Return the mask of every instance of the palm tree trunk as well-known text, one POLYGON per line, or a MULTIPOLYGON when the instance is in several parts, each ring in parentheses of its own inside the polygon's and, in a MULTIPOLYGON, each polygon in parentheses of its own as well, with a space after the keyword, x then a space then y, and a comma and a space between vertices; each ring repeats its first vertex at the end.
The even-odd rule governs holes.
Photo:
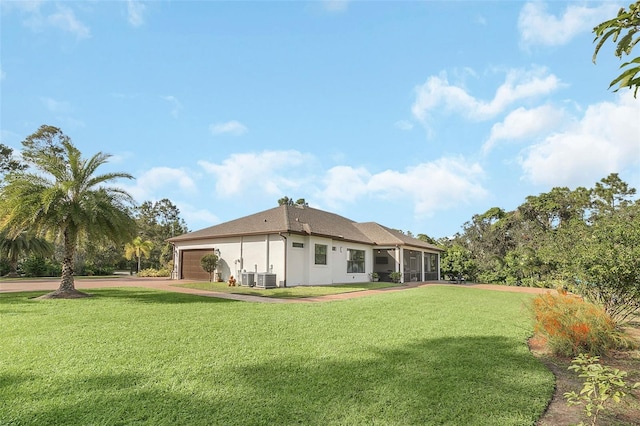
POLYGON ((18 260, 17 255, 12 255, 10 259, 9 260, 9 272, 6 276, 10 278, 15 278, 19 277, 18 273, 17 272, 17 268, 18 260))
POLYGON ((68 228, 64 232, 64 254, 62 266, 61 282, 57 292, 62 293, 75 291, 74 274, 74 257, 75 257, 77 234, 68 228))
POLYGON ((74 259, 76 251, 77 238, 78 234, 77 229, 70 229, 67 227, 63 232, 63 238, 64 252, 62 266, 61 282, 59 288, 53 292, 39 297, 45 299, 70 298, 79 298, 90 297, 91 295, 81 292, 75 289, 74 276, 74 259))

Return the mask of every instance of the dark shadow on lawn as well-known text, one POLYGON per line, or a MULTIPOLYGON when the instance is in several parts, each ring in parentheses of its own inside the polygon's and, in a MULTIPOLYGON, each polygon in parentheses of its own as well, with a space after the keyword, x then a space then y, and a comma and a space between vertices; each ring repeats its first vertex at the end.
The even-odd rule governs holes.
MULTIPOLYGON (((100 375, 92 378, 54 379, 47 390, 49 395, 61 398, 58 405, 44 409, 26 408, 5 419, 16 424, 199 424, 208 425, 295 424, 316 425, 339 424, 466 425, 514 425, 533 424, 542 413, 553 391, 553 376, 522 347, 522 343, 500 337, 461 337, 425 340, 394 350, 379 351, 374 345, 362 349, 362 360, 347 362, 327 356, 302 359, 274 359, 270 362, 213 371, 207 366, 193 366, 202 373, 194 378, 193 371, 177 372, 174 385, 157 383, 152 372, 142 374, 100 375), (200 383, 180 386, 187 377, 200 383)), ((17 396, 26 405, 30 401, 17 396)))
MULTIPOLYGON (((380 351, 375 348, 363 349, 363 361, 346 363, 339 360, 279 360, 272 363, 239 367, 235 373, 255 395, 263 395, 260 414, 267 422, 312 424, 333 423, 345 423, 372 424, 435 424, 476 425, 485 424, 508 425, 533 424, 543 412, 554 390, 554 376, 527 352, 521 349, 522 344, 500 337, 466 337, 424 340, 398 350, 380 351), (298 410, 311 400, 311 406, 298 410)), ((247 410, 254 411, 252 407, 246 406, 247 410)))
POLYGON ((195 303, 238 303, 234 300, 211 297, 207 297, 196 295, 134 287, 127 287, 119 288, 115 287, 113 288, 107 288, 93 289, 89 292, 96 298, 113 298, 124 299, 144 303, 172 304, 195 303))
MULTIPOLYGON (((235 303, 238 301, 233 300, 180 293, 136 287, 113 287, 105 288, 86 289, 82 291, 93 296, 88 298, 74 299, 64 299, 67 300, 73 300, 74 303, 81 303, 103 298, 115 298, 128 300, 143 303, 174 304, 193 303, 235 303)), ((0 312, 5 313, 9 313, 15 311, 7 309, 8 305, 17 305, 22 304, 28 301, 39 302, 35 298, 51 292, 49 291, 38 291, 36 292, 24 292, 0 293, 0 312)))

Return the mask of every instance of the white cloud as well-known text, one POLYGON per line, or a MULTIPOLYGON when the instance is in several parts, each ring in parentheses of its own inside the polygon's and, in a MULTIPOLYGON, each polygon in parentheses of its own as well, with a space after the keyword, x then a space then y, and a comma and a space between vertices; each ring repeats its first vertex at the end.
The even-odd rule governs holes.
POLYGON ((550 135, 529 149, 521 160, 525 178, 536 184, 559 186, 587 185, 613 172, 619 172, 628 167, 640 167, 640 103, 633 97, 630 91, 618 96, 615 102, 603 102, 589 106, 581 119, 575 120, 574 124, 562 132, 550 135))
POLYGON ((396 127, 401 130, 410 130, 415 126, 410 121, 406 120, 400 120, 395 123, 395 127, 396 127))
POLYGON ((0 66, 0 81, 4 80, 6 77, 6 73, 0 66))
POLYGON ((348 8, 349 0, 322 0, 323 5, 325 9, 326 10, 330 12, 340 12, 344 11, 348 8))
POLYGON ((226 134, 230 134, 235 136, 239 136, 245 134, 248 130, 246 126, 236 120, 228 121, 228 122, 212 124, 208 127, 213 135, 226 134))
POLYGON ((165 198, 165 196, 154 196, 159 190, 175 192, 185 192, 196 193, 196 186, 193 180, 184 170, 166 167, 156 167, 146 171, 136 178, 134 186, 122 186, 139 202, 150 199, 156 199, 165 198))
POLYGON ((490 136, 483 146, 483 151, 486 153, 492 149, 498 142, 502 141, 519 140, 534 137, 545 133, 549 133, 567 120, 564 110, 556 108, 551 105, 544 105, 536 108, 528 109, 521 107, 508 114, 503 121, 493 125, 490 136))
POLYGON ((583 5, 569 4, 561 16, 555 16, 548 13, 546 3, 539 1, 525 3, 519 15, 518 28, 520 32, 521 42, 524 46, 538 45, 557 46, 566 44, 579 33, 591 31, 598 23, 615 16, 620 6, 614 2, 607 2, 595 7, 590 7, 583 5))
POLYGON ((354 168, 350 166, 337 166, 328 170, 323 180, 324 188, 319 195, 326 203, 333 207, 336 207, 345 202, 353 202, 358 198, 366 195, 368 191, 367 185, 372 175, 364 168, 354 168))
POLYGON ((170 95, 166 96, 161 96, 162 99, 168 102, 172 105, 171 114, 174 118, 177 118, 180 112, 182 111, 183 107, 179 100, 174 96, 170 95))
POLYGON ((469 162, 458 156, 457 158, 442 158, 436 161, 420 164, 402 171, 387 170, 373 175, 364 168, 354 168, 347 166, 334 167, 328 171, 324 180, 325 188, 319 195, 326 203, 333 207, 345 202, 355 202, 359 197, 370 196, 385 199, 411 199, 414 206, 414 213, 418 216, 428 216, 439 210, 450 208, 461 203, 465 204, 485 197, 487 193, 479 181, 485 173, 478 164, 469 162))
MULTIPOLYGON (((205 209, 200 209, 188 203, 177 201, 176 205, 180 211, 180 217, 184 219, 187 224, 202 224, 203 227, 211 226, 220 222, 219 217, 205 209)), ((199 227, 192 229, 190 226, 190 231, 201 229, 199 227)))
POLYGON ((198 164, 209 173, 213 174, 216 179, 215 189, 217 194, 222 197, 241 196, 253 191, 281 196, 290 189, 299 187, 301 183, 300 176, 294 176, 298 170, 304 170, 304 165, 312 161, 312 157, 294 150, 286 151, 264 151, 260 153, 248 153, 234 154, 219 164, 199 160, 198 164))
POLYGON ((479 100, 468 93, 466 89, 449 83, 447 77, 444 73, 439 76, 431 76, 423 85, 416 87, 416 99, 412 107, 412 113, 420 121, 426 124, 433 110, 445 110, 459 113, 468 118, 476 120, 485 120, 500 114, 509 106, 517 101, 551 93, 560 87, 560 81, 554 74, 549 74, 547 69, 538 67, 530 70, 513 69, 508 71, 505 78, 505 82, 498 87, 493 98, 489 101, 479 100))
POLYGON ((43 105, 51 112, 59 114, 68 113, 72 110, 71 106, 68 102, 64 101, 58 101, 54 99, 47 97, 41 97, 40 99, 43 105))
POLYGON ((48 14, 41 9, 45 9, 42 5, 50 6, 54 2, 32 1, 24 1, 8 2, 4 1, 3 7, 7 4, 13 6, 27 17, 23 21, 23 25, 35 32, 41 32, 48 28, 56 28, 73 34, 79 39, 89 38, 91 34, 89 27, 79 20, 75 15, 74 11, 70 8, 59 4, 55 4, 55 12, 48 14))
POLYGON ((141 26, 145 23, 144 14, 146 7, 142 2, 134 0, 127 0, 128 23, 134 27, 137 27, 141 26))
POLYGON ((57 11, 46 18, 49 25, 53 26, 76 35, 78 39, 86 38, 90 37, 90 32, 89 28, 77 19, 72 9, 58 5, 57 7, 57 11))

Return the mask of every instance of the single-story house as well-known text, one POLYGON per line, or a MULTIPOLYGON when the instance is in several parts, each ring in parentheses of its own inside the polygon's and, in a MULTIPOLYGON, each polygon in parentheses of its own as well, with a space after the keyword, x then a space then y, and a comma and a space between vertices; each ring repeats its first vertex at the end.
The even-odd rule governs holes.
POLYGON ((174 270, 171 276, 176 279, 208 280, 210 275, 201 268, 200 260, 205 254, 216 253, 219 259, 217 271, 225 282, 232 275, 243 285, 256 285, 262 288, 372 281, 371 274, 376 271, 381 280, 390 281, 391 272, 401 272, 401 282, 440 280, 440 258, 441 248, 373 222, 358 223, 336 214, 305 206, 295 205, 283 205, 278 207, 168 239, 174 248, 174 270))

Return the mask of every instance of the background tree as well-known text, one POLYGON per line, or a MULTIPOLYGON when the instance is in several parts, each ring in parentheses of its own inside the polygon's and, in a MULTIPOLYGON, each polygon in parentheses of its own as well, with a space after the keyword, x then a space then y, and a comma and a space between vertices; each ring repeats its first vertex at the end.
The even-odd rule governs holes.
POLYGON ((476 265, 471 255, 471 252, 462 246, 455 243, 453 246, 447 248, 443 254, 441 260, 441 273, 445 276, 449 276, 453 279, 459 281, 463 278, 466 280, 474 280, 476 275, 476 265))
POLYGON ((214 253, 210 253, 202 257, 200 261, 202 269, 209 274, 209 280, 211 283, 213 274, 216 269, 218 260, 218 256, 214 253))
POLYGON ((12 171, 23 170, 27 167, 13 156, 13 149, 3 144, 0 144, 0 177, 12 171))
POLYGON ((138 236, 129 243, 125 244, 125 256, 127 260, 131 260, 134 256, 137 261, 137 272, 140 272, 141 268, 141 260, 142 256, 149 256, 153 247, 153 243, 148 240, 142 240, 142 238, 138 236))
POLYGON ((617 323, 624 323, 640 310, 640 201, 631 205, 623 206, 610 215, 600 217, 591 225, 576 224, 576 229, 573 230, 574 242, 570 252, 573 277, 571 289, 589 300, 602 306, 617 323))
POLYGON ((6 257, 9 263, 9 268, 8 277, 19 277, 17 270, 19 259, 24 256, 30 255, 41 256, 51 256, 55 253, 53 244, 43 238, 39 238, 26 232, 22 232, 13 238, 9 238, 7 230, 0 233, 0 254, 6 257))
POLYGON ((146 201, 136 208, 135 214, 138 227, 139 235, 142 239, 151 241, 153 245, 151 251, 147 257, 149 266, 156 269, 167 266, 169 262, 173 260, 173 252, 170 244, 165 241, 169 238, 189 232, 185 222, 180 216, 180 211, 170 200, 166 198, 156 202, 146 201))
POLYGON ((597 216, 605 216, 613 213, 621 207, 628 206, 632 201, 633 196, 636 194, 636 189, 629 186, 626 182, 622 181, 617 173, 612 173, 595 184, 595 186, 591 193, 591 203, 592 213, 597 216))
POLYGON ((287 205, 291 206, 295 205, 308 207, 308 204, 304 198, 301 198, 295 201, 287 196, 284 196, 278 200, 278 206, 287 205))
POLYGON ((23 147, 22 156, 27 163, 31 164, 38 160, 36 159, 43 155, 47 157, 56 158, 60 160, 64 160, 65 149, 63 144, 71 143, 71 139, 58 128, 50 125, 42 125, 36 132, 26 137, 22 143, 23 147))
POLYGON ((23 158, 32 169, 12 172, 5 177, 5 184, 0 190, 0 228, 6 231, 9 238, 16 238, 24 229, 39 235, 47 233, 62 241, 64 249, 61 283, 58 289, 46 297, 55 298, 82 297, 87 295, 76 290, 74 280, 74 259, 80 238, 84 237, 98 241, 105 239, 116 241, 126 241, 135 235, 135 223, 129 211, 134 202, 130 195, 120 188, 106 186, 116 179, 132 179, 131 175, 124 173, 96 174, 97 169, 108 161, 110 155, 100 152, 85 160, 80 152, 60 130, 47 126, 47 132, 42 135, 38 132, 24 140, 23 158), (45 149, 38 149, 44 143, 45 149))
MULTIPOLYGON (((592 60, 596 63, 596 58, 601 48, 610 37, 613 42, 617 44, 614 54, 621 59, 623 54, 627 56, 631 54, 632 50, 640 40, 640 8, 640 1, 630 4, 629 9, 621 8, 615 18, 604 22, 595 27, 593 31, 596 35, 594 41, 597 41, 592 60)), ((622 73, 611 82, 609 88, 617 85, 619 86, 613 91, 617 91, 621 88, 627 87, 633 90, 635 98, 640 87, 640 57, 636 57, 624 63, 620 66, 622 73)))

